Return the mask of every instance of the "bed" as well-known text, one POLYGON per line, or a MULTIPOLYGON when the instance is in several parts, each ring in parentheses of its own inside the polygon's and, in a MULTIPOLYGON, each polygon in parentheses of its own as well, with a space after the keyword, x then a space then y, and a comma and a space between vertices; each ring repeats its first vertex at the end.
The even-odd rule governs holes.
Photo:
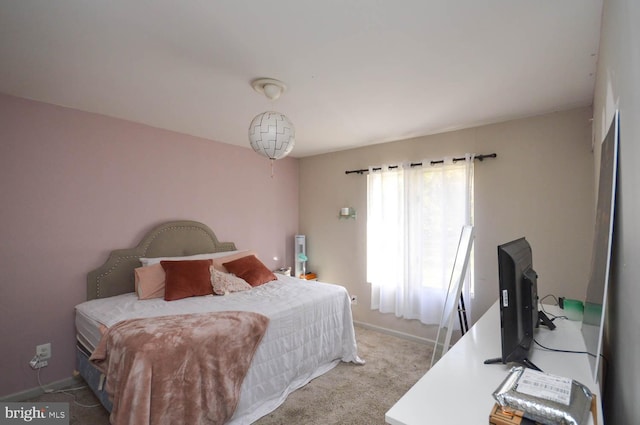
MULTIPOLYGON (((112 422, 127 422, 121 418, 114 419, 114 405, 118 406, 135 396, 143 385, 130 376, 128 385, 133 385, 134 392, 119 392, 111 383, 124 380, 110 375, 109 369, 99 365, 92 356, 103 349, 106 339, 125 323, 150 321, 157 322, 167 319, 172 323, 215 315, 217 322, 222 322, 221 315, 238 314, 254 315, 250 319, 263 318, 266 324, 239 388, 239 398, 224 423, 249 424, 272 411, 282 404, 290 393, 330 370, 340 362, 365 363, 358 357, 349 296, 344 287, 322 282, 312 282, 278 274, 275 280, 248 290, 219 296, 215 295, 196 296, 172 301, 157 298, 140 300, 135 290, 134 270, 142 266, 139 258, 180 257, 209 253, 222 257, 239 251, 233 242, 219 242, 213 231, 204 224, 193 221, 174 221, 159 225, 146 234, 135 248, 113 250, 104 264, 87 275, 87 301, 76 306, 77 364, 79 372, 111 415, 112 422)), ((154 412, 154 397, 147 394, 140 404, 147 404, 149 423, 167 423, 167 412, 154 412)), ((217 391, 201 383, 201 376, 188 382, 202 393, 217 391)), ((170 407, 185 410, 183 424, 192 421, 193 405, 170 407)), ((161 368, 157 364, 149 368, 152 382, 160 382, 161 368)), ((144 355, 137 352, 127 354, 127 359, 144 355)), ((150 350, 166 354, 173 345, 165 350, 150 350)), ((188 325, 196 329, 206 329, 199 326, 188 325)), ((205 417, 195 415, 199 422, 205 417)), ((220 347, 226 344, 211 343, 220 347)), ((110 338, 112 344, 118 339, 110 338)), ((212 419, 209 423, 219 423, 212 419)))

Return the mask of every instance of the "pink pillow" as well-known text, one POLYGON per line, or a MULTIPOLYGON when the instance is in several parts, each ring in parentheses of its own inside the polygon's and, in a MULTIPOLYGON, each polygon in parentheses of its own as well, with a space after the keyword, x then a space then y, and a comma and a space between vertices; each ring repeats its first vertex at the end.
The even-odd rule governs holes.
POLYGON ((230 273, 223 264, 241 258, 252 255, 256 255, 252 251, 246 250, 226 256, 218 258, 212 259, 214 268, 224 273, 230 273))
POLYGON ((254 287, 278 279, 255 255, 250 255, 223 264, 229 272, 244 280, 252 286, 254 287))
POLYGON ((212 295, 213 291, 211 283, 211 277, 209 269, 212 264, 212 260, 206 260, 176 261, 161 261, 160 263, 166 274, 164 300, 171 301, 195 296, 212 295))
POLYGON ((141 267, 134 269, 135 281, 135 290, 140 300, 156 298, 163 298, 165 294, 165 274, 164 270, 160 264, 156 264, 151 266, 141 267))
POLYGON ((210 267, 211 279, 211 285, 212 285, 214 294, 223 295, 230 293, 244 291, 252 289, 252 287, 247 282, 240 278, 231 274, 222 272, 216 269, 214 264, 210 267))

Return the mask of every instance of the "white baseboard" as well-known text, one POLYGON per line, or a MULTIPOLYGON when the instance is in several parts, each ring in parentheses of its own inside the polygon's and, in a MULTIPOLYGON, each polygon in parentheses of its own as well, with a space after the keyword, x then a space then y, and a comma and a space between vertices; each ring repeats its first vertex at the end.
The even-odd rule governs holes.
POLYGON ((378 326, 358 321, 354 321, 354 325, 364 328, 369 329, 401 338, 409 340, 427 345, 434 345, 435 341, 431 339, 416 336, 402 332, 378 326))
MULTIPOLYGON (((28 400, 44 394, 44 389, 40 387, 36 387, 31 389, 26 390, 16 393, 1 397, 0 396, 0 401, 5 402, 18 402, 28 400)), ((83 379, 79 376, 75 377, 71 377, 45 384, 44 387, 48 390, 52 390, 54 391, 70 387, 81 385, 86 385, 83 379)))

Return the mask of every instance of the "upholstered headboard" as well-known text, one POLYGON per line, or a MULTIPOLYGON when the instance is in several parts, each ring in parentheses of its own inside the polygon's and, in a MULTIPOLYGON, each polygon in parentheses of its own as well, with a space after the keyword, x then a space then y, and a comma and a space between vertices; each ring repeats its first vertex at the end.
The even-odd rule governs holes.
POLYGON ((88 273, 87 278, 87 299, 104 298, 134 291, 134 269, 141 266, 139 257, 151 257, 182 256, 213 252, 231 251, 236 249, 235 244, 231 242, 219 242, 213 231, 204 224, 194 221, 172 221, 157 226, 145 235, 137 246, 133 248, 115 250, 111 252, 106 262, 98 268, 88 273))

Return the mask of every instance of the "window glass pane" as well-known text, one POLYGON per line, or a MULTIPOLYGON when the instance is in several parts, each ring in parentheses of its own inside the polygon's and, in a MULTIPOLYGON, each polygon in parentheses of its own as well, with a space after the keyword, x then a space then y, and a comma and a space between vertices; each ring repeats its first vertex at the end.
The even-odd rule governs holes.
POLYGON ((421 227, 423 247, 422 251, 422 286, 446 290, 449 283, 450 274, 454 258, 451 254, 455 252, 462 226, 466 224, 465 219, 465 199, 466 195, 464 166, 455 166, 444 169, 435 168, 426 168, 422 170, 422 204, 414 207, 420 208, 423 222, 421 227))

